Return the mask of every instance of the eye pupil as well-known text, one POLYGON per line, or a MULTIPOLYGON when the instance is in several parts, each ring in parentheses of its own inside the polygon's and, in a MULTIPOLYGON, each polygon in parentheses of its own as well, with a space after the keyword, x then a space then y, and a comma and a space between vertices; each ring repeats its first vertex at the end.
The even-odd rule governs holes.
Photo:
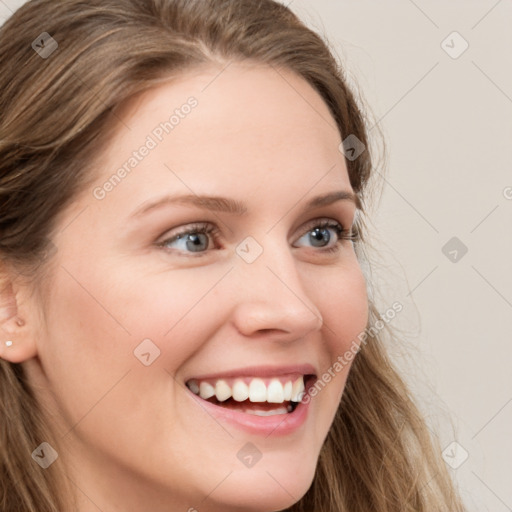
POLYGON ((316 228, 310 233, 312 233, 311 237, 313 242, 313 245, 317 247, 322 246, 322 244, 318 245, 317 246, 317 242, 322 242, 322 237, 326 237, 326 243, 329 243, 330 239, 330 234, 328 229, 324 228, 316 228))

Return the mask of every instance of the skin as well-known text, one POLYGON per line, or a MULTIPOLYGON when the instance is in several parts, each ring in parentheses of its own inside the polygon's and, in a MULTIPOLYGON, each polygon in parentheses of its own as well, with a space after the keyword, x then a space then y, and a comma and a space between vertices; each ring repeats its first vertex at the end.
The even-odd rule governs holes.
POLYGON ((317 219, 329 219, 350 229, 356 212, 355 204, 346 200, 304 211, 304 204, 314 196, 340 190, 352 191, 343 154, 338 150, 341 138, 326 104, 308 83, 289 71, 234 62, 219 75, 220 66, 193 70, 140 95, 120 113, 123 124, 98 162, 95 186, 85 189, 60 216, 52 240, 56 248, 44 296, 17 282, 3 294, 3 338, 16 340, 13 347, 0 349, 2 358, 23 364, 40 401, 51 411, 50 423, 59 439, 58 456, 71 466, 69 476, 78 488, 79 512, 120 510, 129 511, 280 511, 302 498, 312 483, 319 453, 331 425, 345 385, 348 365, 311 401, 308 419, 299 430, 286 436, 257 436, 213 419, 190 395, 183 384, 191 377, 251 365, 312 363, 320 377, 366 327, 368 316, 366 285, 351 240, 337 241, 334 229, 320 242, 339 249, 329 255, 309 237, 317 219), (104 200, 92 195, 144 142, 148 134, 192 95, 199 103, 104 200), (249 213, 243 217, 184 205, 164 206, 136 220, 129 216, 140 206, 163 195, 195 193, 229 197, 244 203, 249 213), (220 234, 201 255, 188 251, 183 241, 156 245, 197 221, 218 225, 220 234), (146 367, 132 353, 147 337, 160 349, 160 357, 146 367), (264 250, 250 265, 236 253, 236 247, 251 235, 264 250), (250 469, 241 464, 236 454, 246 442, 253 442, 263 454, 261 460, 250 469))

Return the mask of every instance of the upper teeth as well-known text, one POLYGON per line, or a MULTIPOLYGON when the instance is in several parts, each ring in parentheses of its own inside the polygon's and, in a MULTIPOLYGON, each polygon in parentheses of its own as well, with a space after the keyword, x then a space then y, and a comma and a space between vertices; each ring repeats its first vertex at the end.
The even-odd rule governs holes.
POLYGON ((241 379, 235 379, 231 386, 225 379, 220 379, 212 382, 202 381, 199 383, 194 379, 187 382, 187 385, 193 393, 198 394, 201 398, 207 399, 215 395, 218 401, 224 401, 231 397, 236 401, 243 401, 248 399, 252 402, 260 402, 281 403, 288 401, 300 402, 304 393, 305 388, 304 383, 304 376, 301 376, 295 380, 287 380, 284 384, 277 378, 270 379, 267 385, 262 378, 255 378, 249 379, 247 383, 241 379))

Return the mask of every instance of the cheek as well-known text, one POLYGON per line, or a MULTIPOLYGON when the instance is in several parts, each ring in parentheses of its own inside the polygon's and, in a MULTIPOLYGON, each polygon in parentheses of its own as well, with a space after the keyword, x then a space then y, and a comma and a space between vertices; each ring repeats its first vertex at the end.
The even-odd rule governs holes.
POLYGON ((123 321, 117 309, 113 309, 105 299, 103 287, 99 287, 93 277, 84 272, 80 272, 69 263, 57 270, 45 308, 46 335, 40 339, 39 354, 45 377, 48 381, 47 387, 52 390, 52 399, 56 400, 56 406, 65 419, 68 425, 74 425, 92 411, 100 400, 127 372, 132 339, 129 333, 129 328, 123 321))
MULTIPOLYGON (((123 417, 131 426, 126 433, 124 439, 147 427, 145 418, 155 418, 155 411, 151 401, 139 403, 144 396, 158 396, 160 401, 180 392, 170 375, 199 350, 219 318, 212 309, 210 290, 223 274, 204 276, 192 280, 177 272, 151 277, 120 266, 106 270, 104 266, 90 260, 90 268, 67 265, 67 271, 58 269, 46 309, 47 334, 41 344, 40 357, 56 407, 69 426, 79 423, 81 432, 106 446, 113 441, 112 430, 117 421, 112 415, 121 411, 123 417), (147 338, 152 342, 144 346, 153 361, 148 367, 143 364, 138 348, 147 338)), ((170 419, 166 417, 159 424, 168 425, 170 419)), ((169 413, 159 407, 159 414, 164 415, 169 413)))
POLYGON ((318 307, 323 317, 325 326, 324 331, 330 350, 335 352, 333 359, 345 352, 353 344, 354 340, 359 344, 358 335, 366 329, 369 311, 366 284, 364 277, 357 262, 335 274, 327 281, 327 285, 322 287, 323 293, 319 294, 318 307))
POLYGON ((322 361, 320 374, 311 393, 311 398, 319 410, 318 415, 318 432, 323 432, 326 436, 325 425, 330 425, 333 420, 341 399, 349 371, 360 343, 359 335, 364 332, 367 326, 369 310, 366 283, 356 258, 348 264, 341 266, 327 275, 317 277, 316 281, 310 281, 308 286, 315 286, 315 302, 324 320, 323 337, 325 357, 322 361), (322 287, 317 286, 321 281, 322 287))
MULTIPOLYGON (((156 346, 155 350, 160 351, 158 365, 171 371, 177 368, 196 351, 197 351, 208 337, 220 318, 216 313, 221 303, 212 304, 212 291, 224 274, 223 270, 215 271, 196 268, 193 273, 189 270, 175 270, 158 274, 149 275, 143 269, 129 268, 117 270, 115 275, 108 276, 111 284, 104 292, 104 300, 130 333, 128 346, 133 352, 143 340, 150 339, 156 346)), ((123 345, 118 348, 126 353, 127 343, 125 335, 123 345)))

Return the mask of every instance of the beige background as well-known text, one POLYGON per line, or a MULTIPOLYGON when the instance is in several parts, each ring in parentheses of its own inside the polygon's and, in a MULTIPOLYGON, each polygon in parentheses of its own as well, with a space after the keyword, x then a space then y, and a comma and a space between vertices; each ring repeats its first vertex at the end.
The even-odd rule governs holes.
MULTIPOLYGON (((396 0, 384 2, 365 0, 284 0, 305 22, 328 37, 350 75, 355 78, 385 137, 388 156, 383 195, 372 225, 380 260, 373 270, 375 287, 380 291, 379 310, 383 313, 397 299, 405 308, 392 324, 402 332, 403 345, 392 343, 390 348, 419 397, 432 427, 439 429, 444 456, 470 511, 512 512, 512 335, 512 93, 512 68, 509 56, 512 50, 512 3, 508 0, 455 1, 437 0, 396 0), (453 263, 441 250, 453 236, 459 246, 445 249, 453 263), (461 257, 461 242, 469 250, 461 257), (465 40, 469 46, 461 55, 465 40)), ((0 23, 24 1, 0 0, 0 23)))

